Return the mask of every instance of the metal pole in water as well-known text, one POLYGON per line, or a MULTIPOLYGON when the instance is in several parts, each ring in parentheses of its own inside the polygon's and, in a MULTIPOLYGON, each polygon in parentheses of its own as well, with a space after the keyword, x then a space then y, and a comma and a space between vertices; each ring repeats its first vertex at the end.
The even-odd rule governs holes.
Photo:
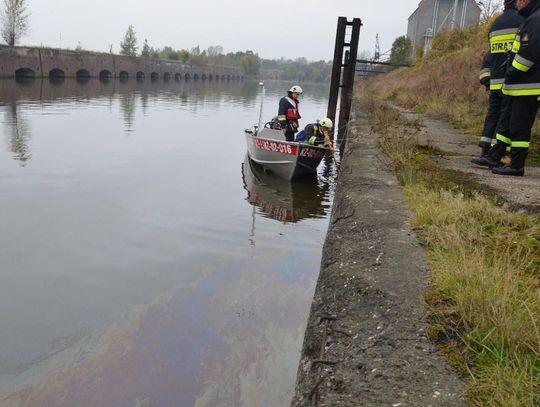
POLYGON ((258 125, 257 130, 257 135, 259 134, 262 124, 263 110, 265 95, 265 90, 264 83, 260 81, 259 85, 261 88, 262 89, 261 98, 260 112, 258 125))

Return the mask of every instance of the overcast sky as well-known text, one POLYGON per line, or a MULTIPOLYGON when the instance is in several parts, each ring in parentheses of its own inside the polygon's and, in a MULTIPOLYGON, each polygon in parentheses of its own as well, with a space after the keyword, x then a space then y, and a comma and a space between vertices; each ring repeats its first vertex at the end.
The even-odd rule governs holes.
POLYGON ((27 0, 30 17, 30 33, 21 40, 21 45, 38 45, 75 48, 79 42, 87 50, 108 51, 111 43, 116 53, 128 26, 132 24, 135 28, 140 46, 146 37, 150 45, 159 48, 168 45, 176 49, 190 48, 199 44, 202 50, 212 45, 221 45, 226 52, 235 51, 253 50, 264 58, 288 58, 305 57, 309 60, 332 60, 337 16, 360 17, 364 25, 361 32, 359 51, 368 50, 373 54, 376 34, 380 34, 381 52, 387 51, 395 38, 406 33, 407 19, 417 6, 420 0, 277 0, 271 1, 249 0, 75 0, 27 0))

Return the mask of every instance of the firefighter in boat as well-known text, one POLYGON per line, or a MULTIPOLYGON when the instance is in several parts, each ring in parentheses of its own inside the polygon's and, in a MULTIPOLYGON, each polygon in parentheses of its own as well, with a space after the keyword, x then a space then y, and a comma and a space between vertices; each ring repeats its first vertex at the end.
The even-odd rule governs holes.
POLYGON ((299 97, 303 92, 301 87, 297 85, 290 87, 287 96, 282 98, 279 103, 278 116, 278 121, 285 135, 286 141, 293 142, 295 135, 298 131, 299 125, 298 121, 301 117, 299 113, 299 97))
POLYGON ((325 117, 312 124, 308 124, 303 131, 299 132, 296 137, 296 142, 303 142, 312 145, 321 146, 323 145, 333 151, 333 147, 330 135, 330 133, 333 127, 333 123, 330 118, 325 117))

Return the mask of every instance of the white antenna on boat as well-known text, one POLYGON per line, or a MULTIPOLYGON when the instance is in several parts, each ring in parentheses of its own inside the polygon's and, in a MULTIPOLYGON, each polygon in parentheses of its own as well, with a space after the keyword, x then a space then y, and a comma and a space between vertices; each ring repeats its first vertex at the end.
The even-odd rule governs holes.
POLYGON ((258 135, 261 130, 262 124, 263 110, 265 95, 265 89, 264 84, 263 82, 259 82, 259 86, 260 86, 262 90, 261 99, 260 112, 258 126, 257 131, 257 133, 258 135))

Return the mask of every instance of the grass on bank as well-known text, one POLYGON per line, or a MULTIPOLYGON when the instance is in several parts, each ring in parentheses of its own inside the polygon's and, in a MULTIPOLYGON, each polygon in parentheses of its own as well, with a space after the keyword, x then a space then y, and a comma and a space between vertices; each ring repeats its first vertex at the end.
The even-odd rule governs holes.
POLYGON ((451 364, 469 377, 468 399, 473 406, 540 406, 540 223, 534 218, 505 211, 496 205, 495 200, 455 181, 451 175, 430 162, 426 151, 416 147, 414 126, 402 121, 398 113, 371 100, 366 109, 372 113, 371 123, 380 138, 380 147, 391 160, 404 189, 407 201, 412 213, 411 225, 428 248, 429 267, 433 275, 431 291, 425 296, 430 312, 429 337, 438 343, 451 364))
MULTIPOLYGON (((478 76, 483 56, 488 47, 488 33, 493 18, 481 27, 462 30, 442 31, 434 37, 430 51, 426 56, 418 61, 414 67, 398 69, 373 80, 373 88, 377 98, 391 101, 402 107, 424 113, 441 119, 471 136, 471 142, 478 142, 483 126, 489 95, 479 83, 478 76)), ((528 164, 540 165, 540 123, 538 119, 533 131, 531 147, 528 164)))

